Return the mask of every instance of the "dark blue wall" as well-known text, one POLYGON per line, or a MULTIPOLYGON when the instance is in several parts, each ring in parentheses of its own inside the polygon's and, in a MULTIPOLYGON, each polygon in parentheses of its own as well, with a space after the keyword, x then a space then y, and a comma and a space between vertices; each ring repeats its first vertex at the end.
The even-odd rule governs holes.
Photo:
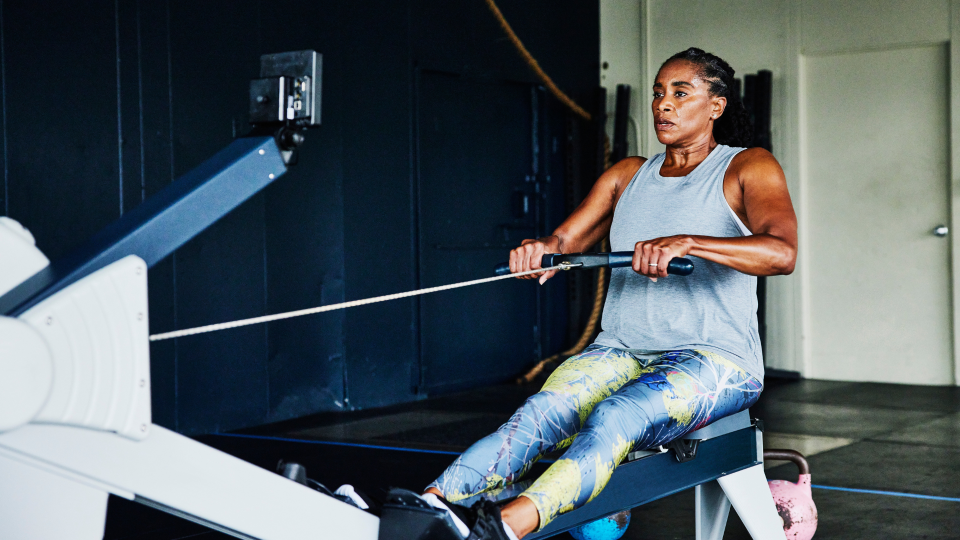
MULTIPOLYGON (((512 244, 554 227, 563 214, 565 111, 541 90, 480 0, 332 1, 171 0, 52 2, 0 1, 3 167, 0 211, 27 225, 51 260, 59 257, 230 142, 244 128, 248 80, 257 76, 259 54, 310 48, 323 53, 323 126, 309 133, 298 163, 287 175, 150 271, 151 331, 158 332, 484 277, 512 244), (517 201, 532 196, 535 212, 518 215, 517 201)), ((565 344, 564 284, 559 280, 542 290, 529 282, 513 282, 157 343, 151 346, 154 422, 190 434, 238 428, 325 411, 388 405, 444 391, 506 380, 565 344)), ((583 100, 598 83, 598 2, 594 0, 501 0, 501 10, 557 85, 583 100)))

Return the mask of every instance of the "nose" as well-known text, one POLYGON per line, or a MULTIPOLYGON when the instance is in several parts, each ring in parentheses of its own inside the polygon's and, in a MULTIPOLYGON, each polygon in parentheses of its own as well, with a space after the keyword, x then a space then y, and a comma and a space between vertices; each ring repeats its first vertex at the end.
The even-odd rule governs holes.
POLYGON ((665 96, 655 101, 655 110, 661 112, 668 112, 674 109, 672 105, 665 96))

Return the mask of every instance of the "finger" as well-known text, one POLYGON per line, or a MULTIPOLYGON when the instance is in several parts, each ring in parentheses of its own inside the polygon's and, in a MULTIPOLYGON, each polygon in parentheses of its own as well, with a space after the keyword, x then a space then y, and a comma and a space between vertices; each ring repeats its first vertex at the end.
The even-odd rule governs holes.
POLYGON ((632 262, 632 269, 636 272, 642 274, 643 256, 643 242, 639 242, 635 244, 633 259, 632 262))
POLYGON ((544 251, 544 245, 541 243, 537 243, 531 255, 530 265, 531 269, 535 269, 542 268, 542 258, 544 251))
POLYGON ((650 264, 655 261, 652 261, 653 252, 652 245, 645 243, 642 249, 641 267, 640 269, 642 274, 648 277, 652 277, 650 264))
MULTIPOLYGON (((527 243, 525 243, 518 248, 517 247, 518 256, 517 273, 525 272, 527 268, 525 263, 527 258, 527 252, 529 248, 527 243)), ((527 276, 523 276, 519 279, 528 279, 527 276)))
POLYGON ((543 285, 544 283, 555 275, 557 271, 556 270, 553 270, 546 272, 540 277, 539 281, 540 285, 543 285))
MULTIPOLYGON (((523 246, 524 251, 523 254, 523 258, 522 271, 526 272, 534 269, 533 264, 533 258, 537 245, 536 243, 530 243, 523 246)), ((526 279, 536 279, 537 275, 530 275, 523 277, 526 279)))
POLYGON ((656 282, 659 271, 659 260, 661 252, 660 247, 651 246, 647 266, 647 275, 652 281, 656 282))
POLYGON ((667 252, 661 252, 660 256, 658 259, 658 275, 661 277, 668 277, 668 272, 669 262, 675 257, 667 252))
POLYGON ((655 247, 653 251, 653 256, 651 262, 656 264, 657 266, 651 268, 651 274, 656 277, 666 277, 666 262, 668 259, 662 247, 655 247))
POLYGON ((518 249, 514 249, 510 251, 509 264, 511 273, 518 273, 519 263, 519 256, 518 249))

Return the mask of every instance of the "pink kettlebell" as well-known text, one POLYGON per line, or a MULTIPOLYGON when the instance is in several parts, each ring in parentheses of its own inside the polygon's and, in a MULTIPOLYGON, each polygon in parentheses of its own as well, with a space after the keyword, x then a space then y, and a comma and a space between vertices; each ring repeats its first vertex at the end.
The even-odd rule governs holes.
POLYGON ((802 454, 793 450, 779 450, 772 449, 764 451, 764 460, 778 460, 791 461, 799 467, 799 479, 797 483, 780 480, 772 480, 768 482, 777 510, 783 521, 785 534, 788 540, 808 540, 812 539, 817 528, 818 520, 817 510, 812 498, 811 485, 811 477, 808 463, 802 454))

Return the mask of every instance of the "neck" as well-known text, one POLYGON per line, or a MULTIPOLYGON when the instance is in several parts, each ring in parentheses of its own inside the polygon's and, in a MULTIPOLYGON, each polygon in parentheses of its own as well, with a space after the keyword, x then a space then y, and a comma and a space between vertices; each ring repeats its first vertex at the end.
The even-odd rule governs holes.
POLYGON ((665 153, 665 165, 670 168, 678 168, 682 169, 695 166, 702 162, 718 144, 711 133, 695 141, 688 143, 680 143, 672 145, 667 145, 665 153))

